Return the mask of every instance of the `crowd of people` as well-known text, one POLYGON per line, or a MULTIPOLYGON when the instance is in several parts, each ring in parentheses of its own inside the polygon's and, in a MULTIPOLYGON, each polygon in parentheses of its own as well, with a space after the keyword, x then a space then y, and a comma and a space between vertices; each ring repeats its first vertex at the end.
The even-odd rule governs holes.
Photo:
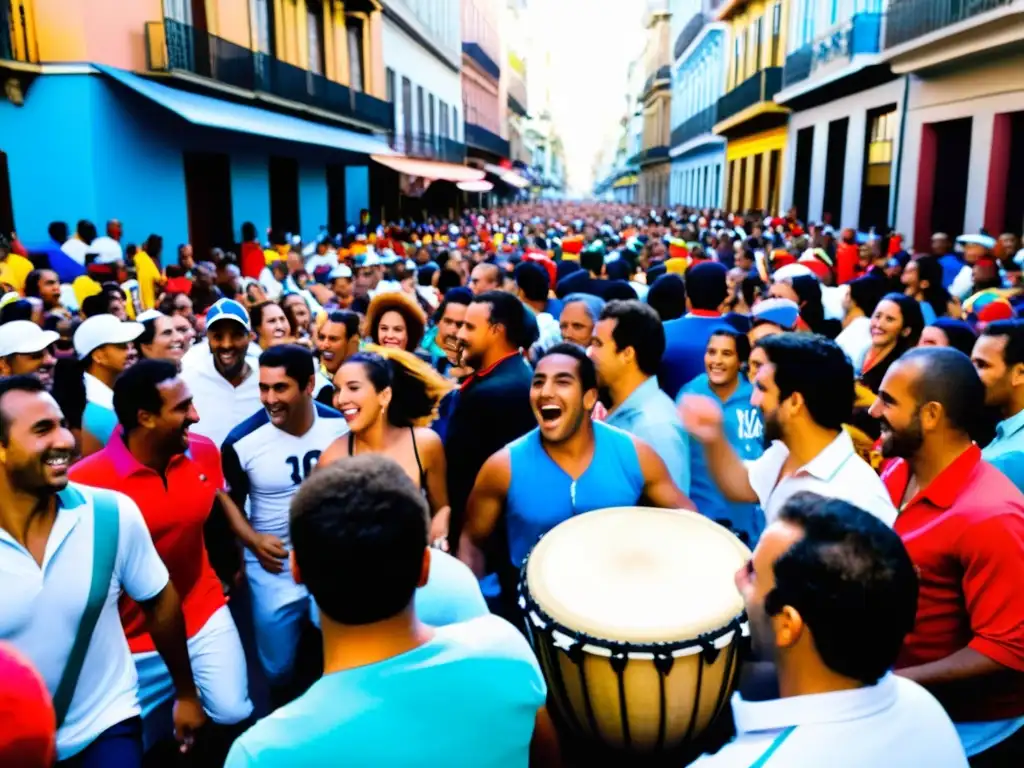
POLYGON ((198 254, 186 243, 169 259, 159 235, 128 245, 120 223, 51 225, 47 242, 0 240, 0 732, 0 766, 172 766, 183 752, 197 765, 550 766, 579 764, 586 747, 568 728, 530 643, 520 595, 521 571, 538 539, 578 515, 614 506, 692 510, 737 536, 753 553, 734 578, 750 625, 744 665, 717 728, 689 747, 695 766, 1024 766, 1024 319, 1024 250, 1015 234, 938 234, 910 251, 898 233, 862 233, 756 213, 546 202, 464 212, 456 217, 362 225, 308 242, 245 224, 237 248, 198 254))

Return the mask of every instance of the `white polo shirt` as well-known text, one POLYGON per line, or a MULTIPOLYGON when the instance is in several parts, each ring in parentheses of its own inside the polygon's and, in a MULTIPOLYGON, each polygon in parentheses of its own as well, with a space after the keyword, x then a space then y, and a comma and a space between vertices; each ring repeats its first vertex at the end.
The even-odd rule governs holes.
MULTIPOLYGON (((42 567, 7 531, 0 529, 0 639, 10 642, 33 662, 54 695, 68 658, 90 592, 93 551, 93 513, 91 489, 72 483, 59 494, 59 509, 46 546, 42 567)), ((96 624, 67 716, 57 735, 58 761, 79 753, 109 727, 139 714, 136 671, 116 607, 122 590, 139 603, 157 596, 169 582, 168 571, 157 553, 139 509, 131 499, 118 493, 120 529, 115 565, 106 600, 96 624)))
POLYGON ((199 345, 188 352, 183 360, 181 377, 189 386, 200 421, 191 427, 192 431, 212 440, 219 448, 233 428, 262 409, 259 391, 259 369, 258 358, 247 354, 246 361, 250 369, 249 376, 236 388, 218 372, 208 346, 199 345))
POLYGON ((747 464, 750 485, 757 495, 768 526, 776 519, 780 510, 791 496, 802 491, 810 491, 826 497, 844 500, 874 515, 890 526, 894 524, 897 512, 884 485, 878 475, 856 452, 851 438, 845 430, 840 430, 839 435, 811 461, 785 478, 779 479, 780 472, 789 456, 789 450, 782 441, 775 440, 761 457, 747 464))
POLYGON ((889 673, 875 685, 852 690, 752 702, 745 701, 737 692, 731 701, 737 734, 734 740, 713 755, 706 755, 691 764, 691 768, 745 768, 752 766, 779 768, 967 768, 968 764, 956 730, 941 705, 923 688, 914 682, 889 673))

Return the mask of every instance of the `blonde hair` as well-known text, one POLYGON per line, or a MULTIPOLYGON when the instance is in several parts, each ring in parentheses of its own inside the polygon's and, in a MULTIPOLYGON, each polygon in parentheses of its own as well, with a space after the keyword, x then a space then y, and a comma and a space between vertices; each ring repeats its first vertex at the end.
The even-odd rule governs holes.
POLYGON ((370 344, 344 363, 357 362, 367 364, 374 355, 384 359, 390 369, 391 386, 393 395, 388 417, 395 426, 406 426, 427 427, 436 418, 438 405, 443 397, 453 390, 455 385, 436 371, 426 362, 410 352, 392 347, 384 347, 370 344))

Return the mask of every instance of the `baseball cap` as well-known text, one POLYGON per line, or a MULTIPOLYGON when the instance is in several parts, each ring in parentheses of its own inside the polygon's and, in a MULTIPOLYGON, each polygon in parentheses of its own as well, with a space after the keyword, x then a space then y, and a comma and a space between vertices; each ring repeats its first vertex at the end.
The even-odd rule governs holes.
POLYGON ((144 332, 144 326, 139 322, 123 322, 113 315, 109 314, 101 314, 89 318, 82 323, 74 333, 73 342, 75 351, 79 358, 83 359, 100 347, 110 344, 123 344, 133 341, 144 332))
POLYGON ((36 324, 27 320, 15 320, 0 325, 0 358, 15 354, 33 354, 44 350, 61 337, 56 331, 45 331, 36 324))
POLYGON ((237 301, 230 299, 220 299, 211 306, 207 312, 206 317, 206 324, 207 328, 211 327, 213 323, 222 320, 230 320, 241 324, 247 331, 251 331, 251 323, 249 315, 245 308, 237 301))
POLYGON ((5 725, 0 731, 0 764, 11 766, 35 766, 52 765, 56 757, 56 716, 46 685, 38 672, 26 658, 8 643, 0 643, 0 679, 4 683, 0 688, 0 719, 5 725))
POLYGON ((752 309, 752 317, 754 324, 761 322, 768 322, 790 331, 796 326, 799 315, 799 306, 791 300, 782 298, 767 298, 754 305, 752 309))
POLYGON ((329 278, 330 280, 341 279, 352 279, 352 270, 347 264, 339 264, 330 271, 329 278))

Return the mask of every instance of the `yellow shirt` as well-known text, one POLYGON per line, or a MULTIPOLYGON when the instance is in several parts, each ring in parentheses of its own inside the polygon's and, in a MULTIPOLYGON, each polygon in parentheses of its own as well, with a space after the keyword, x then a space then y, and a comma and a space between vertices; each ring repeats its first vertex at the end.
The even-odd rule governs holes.
POLYGON ((72 289, 80 309, 86 298, 100 293, 102 289, 100 284, 88 275, 82 275, 74 279, 72 285, 72 289))
POLYGON ((34 268, 31 261, 17 253, 9 253, 5 260, 0 263, 0 283, 6 284, 19 293, 23 293, 27 276, 34 268))
POLYGON ((163 283, 163 278, 159 269, 151 257, 143 251, 139 250, 134 257, 134 263, 136 271, 136 277, 138 282, 142 304, 145 310, 156 308, 156 286, 163 283))

